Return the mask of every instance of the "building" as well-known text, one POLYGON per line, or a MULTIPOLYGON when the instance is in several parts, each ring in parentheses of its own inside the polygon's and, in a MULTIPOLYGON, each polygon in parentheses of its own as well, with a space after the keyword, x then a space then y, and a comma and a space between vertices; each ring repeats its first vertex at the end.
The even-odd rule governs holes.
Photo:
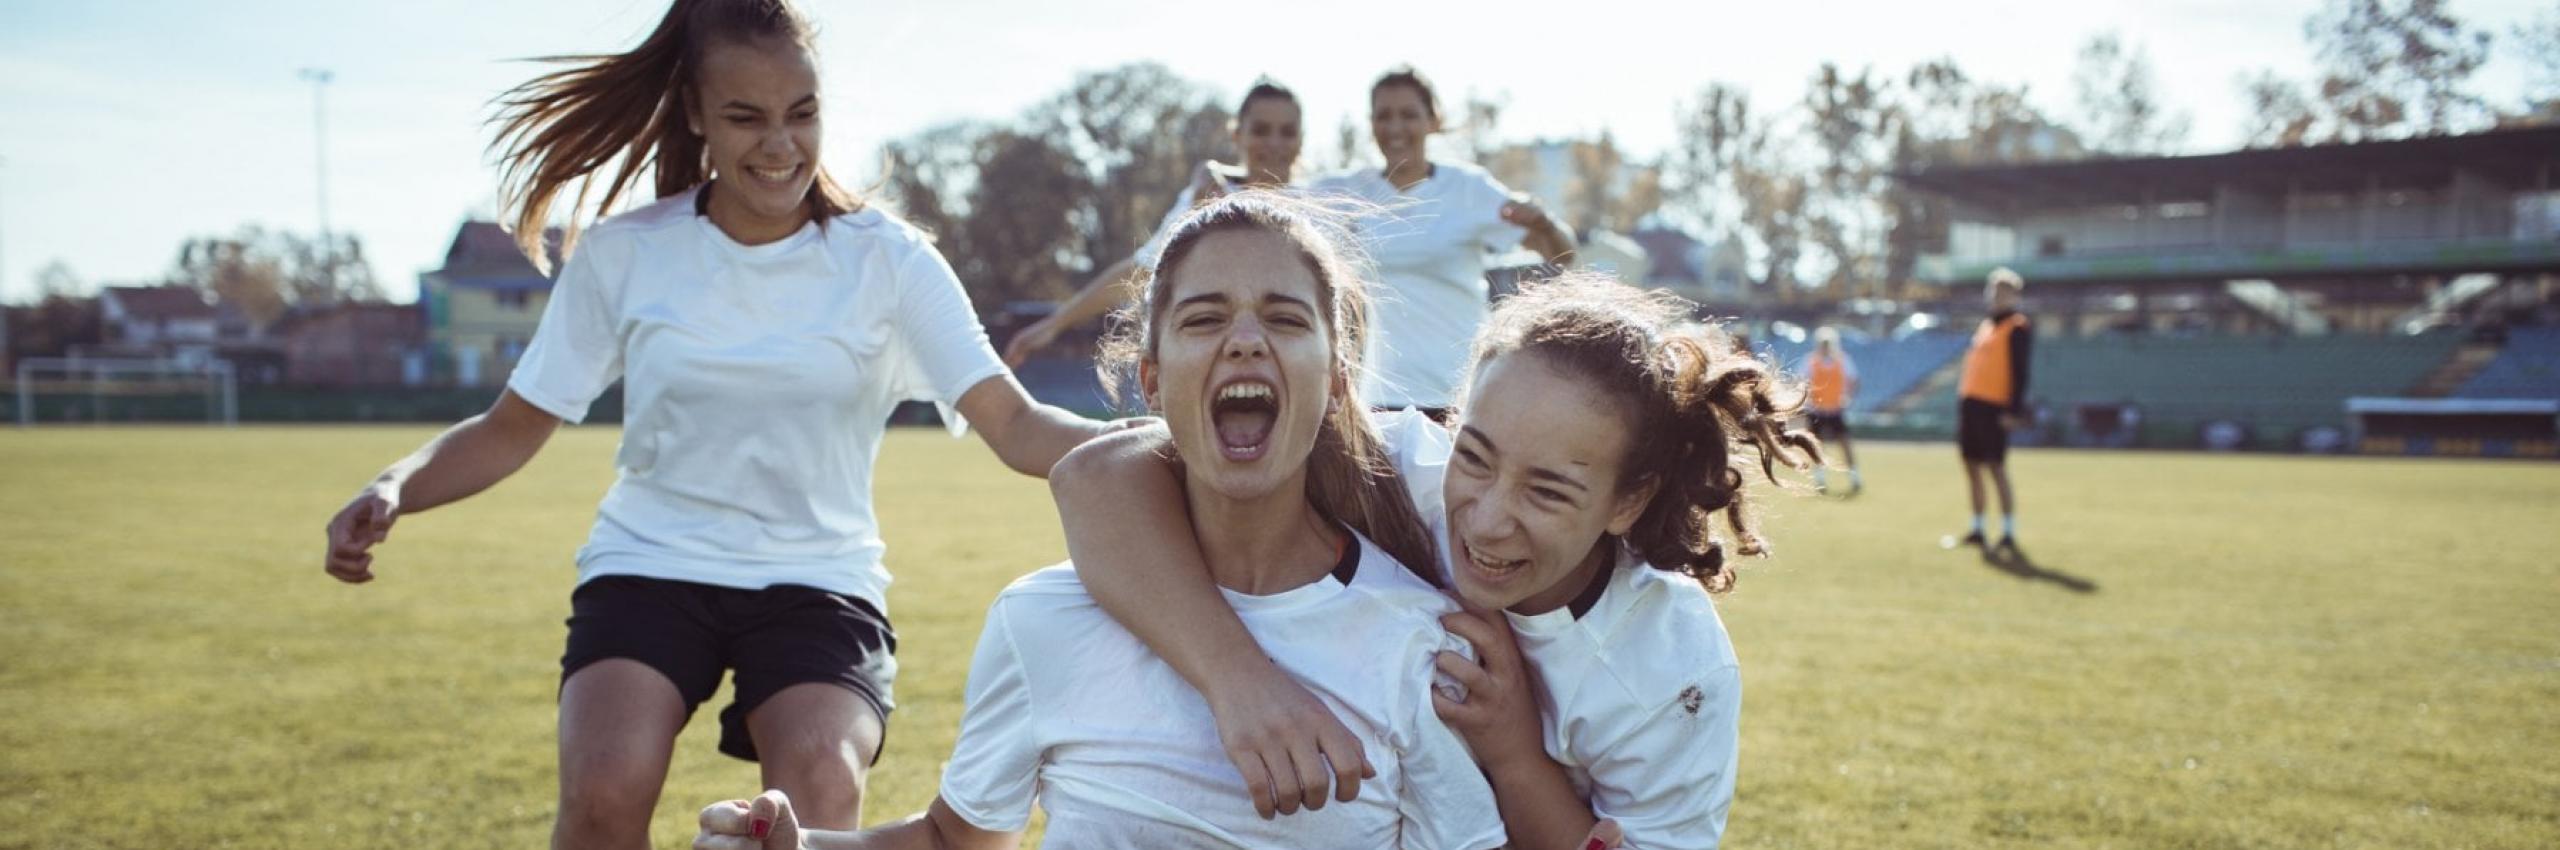
POLYGON ((197 290, 186 286, 165 285, 161 286, 105 286, 99 298, 105 350, 96 353, 112 356, 168 358, 199 365, 210 359, 221 340, 222 314, 197 290))
MULTIPOLYGON (((532 338, 547 301, 553 278, 538 271, 519 249, 512 235, 494 221, 467 221, 458 229, 441 268, 420 274, 419 288, 426 338, 440 377, 460 386, 500 385, 532 338)), ((555 228, 545 231, 557 270, 560 231, 555 228)))
POLYGON ((2029 280, 2034 309, 2079 331, 2236 332, 2271 330, 2298 333, 2411 331, 2461 318, 2467 309, 2528 289, 2548 289, 2560 269, 2560 127, 2545 126, 2416 139, 2239 151, 2208 155, 1927 168, 1897 175, 1905 184, 1950 202, 1951 223, 1942 253, 1922 259, 1915 276, 1967 298, 1992 267, 2011 266, 2029 280))
POLYGON ((286 369, 285 380, 297 385, 345 388, 418 385, 426 379, 423 346, 425 335, 423 316, 417 305, 381 303, 345 303, 289 317, 281 331, 286 369))

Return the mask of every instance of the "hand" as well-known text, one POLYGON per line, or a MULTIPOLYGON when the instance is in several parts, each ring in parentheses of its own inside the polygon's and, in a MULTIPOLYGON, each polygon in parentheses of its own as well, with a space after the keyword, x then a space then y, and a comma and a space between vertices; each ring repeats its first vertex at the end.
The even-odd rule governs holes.
POLYGON ((1205 204, 1221 197, 1228 192, 1228 168, 1213 160, 1203 160, 1195 170, 1192 181, 1194 193, 1194 205, 1205 204))
POLYGON ((1543 208, 1530 196, 1524 193, 1516 193, 1499 209, 1499 216, 1504 222, 1533 231, 1542 231, 1553 228, 1552 220, 1543 208))
POLYGON ((1274 667, 1263 674, 1237 680, 1209 701, 1226 753, 1244 777, 1258 815, 1267 820, 1278 814, 1295 814, 1302 806, 1310 811, 1323 809, 1329 785, 1335 799, 1345 802, 1357 799, 1360 780, 1376 777, 1359 740, 1318 699, 1274 667))
POLYGON ((1433 700, 1436 714, 1463 737, 1489 771, 1523 759, 1544 757, 1543 731, 1535 694, 1536 683, 1520 654, 1508 620, 1500 611, 1482 612, 1463 611, 1442 616, 1442 623, 1450 632, 1470 642, 1476 648, 1476 661, 1446 650, 1438 654, 1437 668, 1466 689, 1462 700, 1454 700, 1434 689, 1433 700))
POLYGON ((1004 360, 1009 368, 1019 368, 1036 351, 1053 343, 1063 330, 1051 317, 1044 317, 1022 328, 1008 341, 1004 353, 1004 360))
POLYGON ((802 834, 786 794, 778 789, 765 791, 752 801, 739 800, 717 803, 705 808, 700 815, 700 831, 691 846, 696 850, 800 850, 802 834))
POLYGON ((1620 827, 1613 820, 1601 819, 1593 827, 1588 834, 1586 840, 1581 846, 1585 850, 1613 850, 1623 843, 1624 836, 1620 827))
POLYGON ((366 488, 337 513, 326 527, 328 546, 324 564, 325 572, 343 582, 357 584, 371 581, 374 577, 370 570, 373 557, 369 550, 375 545, 385 541, 399 513, 398 488, 377 483, 366 488))
POLYGON ((2009 413, 2003 413, 1998 416, 2000 425, 2004 431, 2015 431, 2024 427, 2025 421, 2022 417, 2009 413))

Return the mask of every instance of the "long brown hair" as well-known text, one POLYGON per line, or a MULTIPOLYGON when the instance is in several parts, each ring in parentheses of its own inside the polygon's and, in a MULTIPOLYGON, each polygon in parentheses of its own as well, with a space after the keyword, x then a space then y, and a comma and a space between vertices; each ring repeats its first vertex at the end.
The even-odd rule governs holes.
POLYGON ((1244 188, 1190 211, 1175 227, 1148 278, 1140 299, 1119 310, 1097 362, 1115 399, 1136 383, 1137 365, 1155 360, 1163 311, 1169 308, 1174 276, 1164 272, 1177 268, 1203 237, 1216 232, 1262 230, 1288 238, 1317 281, 1317 306, 1331 333, 1334 396, 1308 461, 1307 498, 1322 516, 1361 533, 1431 586, 1442 587, 1436 546, 1373 427, 1358 392, 1370 301, 1368 285, 1361 274, 1348 214, 1322 202, 1274 190, 1244 188))
POLYGON ((1621 495, 1653 483, 1658 489, 1625 538, 1654 568, 1690 575, 1713 593, 1729 591, 1735 580, 1712 524, 1721 512, 1741 555, 1760 555, 1767 551, 1749 507, 1746 470, 1753 467, 1774 485, 1776 464, 1799 468, 1821 461, 1819 443, 1806 433, 1785 428, 1803 405, 1804 395, 1771 365, 1742 351, 1722 328, 1691 321, 1693 305, 1668 294, 1637 289, 1599 272, 1570 272, 1551 281, 1526 286, 1497 307, 1476 340, 1473 361, 1477 370, 1498 357, 1527 353, 1582 380, 1603 394, 1629 425, 1628 449, 1619 466, 1621 495))
MULTIPOLYGON (((593 211, 610 211, 645 168, 654 167, 657 198, 680 194, 709 180, 711 170, 703 140, 688 125, 703 54, 711 45, 777 39, 814 53, 815 26, 788 0, 675 0, 653 32, 638 46, 624 53, 553 56, 537 60, 571 66, 542 74, 499 95, 491 122, 499 127, 491 147, 500 157, 501 220, 511 227, 521 250, 543 271, 550 271, 542 240, 555 201, 571 181, 579 182, 560 252, 566 257, 584 227, 579 218, 597 184, 594 174, 620 161, 593 211)), ((806 201, 813 219, 822 222, 863 208, 863 199, 839 185, 820 165, 806 201)))

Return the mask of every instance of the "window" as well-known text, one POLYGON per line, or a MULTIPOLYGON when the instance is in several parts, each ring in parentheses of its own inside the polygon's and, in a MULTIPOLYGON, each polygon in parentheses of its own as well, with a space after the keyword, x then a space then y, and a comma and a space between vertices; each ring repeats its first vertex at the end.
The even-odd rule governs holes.
POLYGON ((529 303, 529 290, 502 290, 495 293, 496 302, 503 308, 520 311, 526 309, 529 303))

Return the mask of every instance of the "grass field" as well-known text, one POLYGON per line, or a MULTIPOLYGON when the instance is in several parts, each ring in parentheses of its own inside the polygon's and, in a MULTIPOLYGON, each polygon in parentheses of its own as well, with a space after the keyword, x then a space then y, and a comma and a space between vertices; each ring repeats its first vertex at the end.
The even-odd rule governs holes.
MULTIPOLYGON (((2548 847, 2560 845, 2560 465, 2036 452, 2015 459, 2033 573, 2004 572, 1935 544, 1963 515, 1950 447, 1869 445, 1867 495, 1849 502, 1787 497, 1769 501, 1777 558, 1753 565, 1721 607, 1746 665, 1743 774, 1727 842, 1734 847, 2548 847)), ((532 466, 488 495, 401 523, 367 587, 340 586, 319 572, 320 525, 364 477, 432 432, 416 428, 44 429, 0 438, 0 847, 535 847, 545 842, 554 797, 553 702, 574 553, 610 475, 612 429, 566 430, 532 466)), ((966 663, 984 603, 1013 576, 1062 556, 1044 487, 1006 473, 980 445, 909 430, 891 436, 877 490, 896 575, 890 610, 902 636, 900 710, 872 785, 869 819, 900 817, 928 801, 956 724, 966 663)), ((683 847, 699 805, 754 790, 754 768, 713 753, 713 706, 684 734, 656 827, 659 847, 683 847)))

